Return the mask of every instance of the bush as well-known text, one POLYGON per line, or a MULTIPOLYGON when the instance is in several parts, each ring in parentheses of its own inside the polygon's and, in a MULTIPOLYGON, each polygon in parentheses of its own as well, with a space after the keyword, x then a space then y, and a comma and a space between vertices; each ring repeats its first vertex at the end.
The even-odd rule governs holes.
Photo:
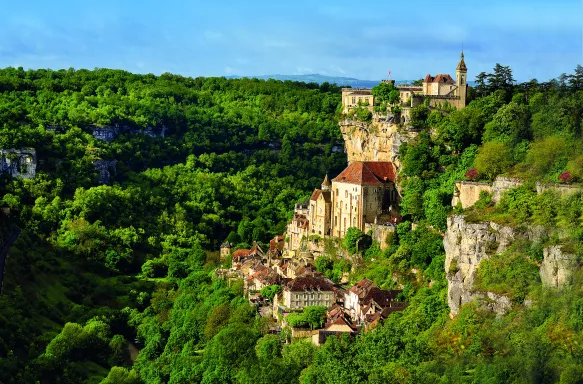
POLYGON ((469 180, 475 181, 476 180, 479 178, 479 173, 477 169, 476 168, 472 168, 465 173, 465 177, 469 180))

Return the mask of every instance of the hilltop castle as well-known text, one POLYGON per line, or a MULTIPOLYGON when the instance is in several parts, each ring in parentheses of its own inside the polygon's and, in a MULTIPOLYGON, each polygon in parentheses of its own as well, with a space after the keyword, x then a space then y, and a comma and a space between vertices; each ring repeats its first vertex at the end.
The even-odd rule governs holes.
MULTIPOLYGON (((448 74, 437 74, 435 77, 428 74, 424 78, 422 86, 397 86, 400 92, 400 102, 403 109, 403 114, 408 115, 408 109, 423 103, 424 99, 429 98, 429 107, 435 107, 446 102, 458 109, 465 107, 467 100, 467 67, 464 60, 464 54, 462 51, 456 70, 456 76, 455 80, 448 74)), ((360 105, 368 105, 371 110, 375 105, 375 99, 370 88, 342 88, 342 101, 344 113, 360 105)), ((383 82, 389 82, 394 83, 394 80, 383 80, 383 82)))

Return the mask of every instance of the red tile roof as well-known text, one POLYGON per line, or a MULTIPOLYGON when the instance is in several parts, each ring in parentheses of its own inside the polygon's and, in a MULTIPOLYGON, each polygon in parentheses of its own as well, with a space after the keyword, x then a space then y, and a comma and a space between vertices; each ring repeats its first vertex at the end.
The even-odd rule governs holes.
POLYGON ((320 195, 322 191, 319 189, 315 189, 310 198, 310 200, 315 201, 317 200, 320 195))
POLYGON ((363 185, 381 185, 389 181, 394 182, 395 180, 395 170, 391 162, 352 162, 332 181, 339 182, 363 185))
POLYGON ((365 297, 372 288, 376 286, 373 281, 370 280, 366 278, 363 278, 357 283, 352 286, 349 291, 356 294, 357 295, 361 298, 365 297))
POLYGON ((425 78, 424 81, 426 83, 441 83, 446 84, 455 85, 455 82, 452 77, 448 74, 439 74, 434 77, 428 74, 425 78))

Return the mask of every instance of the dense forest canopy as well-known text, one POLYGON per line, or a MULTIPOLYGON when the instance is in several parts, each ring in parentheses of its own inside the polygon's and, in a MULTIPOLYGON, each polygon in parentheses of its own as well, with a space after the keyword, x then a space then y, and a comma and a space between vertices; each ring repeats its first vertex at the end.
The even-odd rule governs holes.
MULTIPOLYGON (((415 127, 425 127, 416 140, 401 146, 402 212, 406 218, 383 252, 374 242, 354 267, 332 254, 317 260, 317 269, 335 279, 348 270, 352 282, 366 275, 384 289, 404 285, 402 296, 410 305, 405 311, 391 315, 382 326, 355 338, 331 338, 319 349, 301 340, 283 345, 279 336, 268 333, 270 321, 260 317, 242 296, 242 286, 212 277, 220 262, 216 248, 225 238, 243 248, 282 233, 295 202, 305 199, 326 173, 336 175, 346 164, 346 154, 332 150, 342 140, 337 123, 341 91, 335 86, 249 79, 189 78, 173 75, 139 75, 113 70, 26 71, 12 68, 0 70, 0 148, 36 148, 39 161, 35 179, 0 177, 0 230, 3 242, 14 225, 23 231, 10 252, 0 304, 0 381, 7 383, 227 383, 492 382, 546 382, 577 383, 583 375, 583 297, 579 275, 574 288, 560 293, 544 290, 531 273, 541 253, 527 244, 511 249, 509 258, 492 259, 482 285, 511 291, 518 306, 501 318, 467 305, 454 320, 448 317, 442 237, 456 179, 490 180, 501 174, 551 181, 577 181, 583 177, 582 142, 583 68, 552 82, 515 84, 510 68, 497 65, 492 74, 479 74, 470 104, 462 110, 431 110, 422 104, 413 112, 415 127), (99 160, 118 160, 109 184, 100 185, 94 164, 99 160), (100 141, 91 134, 93 127, 123 127, 112 142, 100 141), (126 352, 127 341, 138 338, 141 350, 133 365, 126 352), (523 283, 520 288, 503 286, 510 278, 523 283), (522 304, 527 296, 538 304, 527 308, 522 304), (165 137, 135 132, 149 128, 165 137)), ((565 200, 534 196, 528 184, 494 208, 487 200, 469 214, 512 222, 509 216, 522 221, 563 226, 574 249, 580 247, 582 195, 565 200), (549 220, 536 220, 550 206, 549 220)))

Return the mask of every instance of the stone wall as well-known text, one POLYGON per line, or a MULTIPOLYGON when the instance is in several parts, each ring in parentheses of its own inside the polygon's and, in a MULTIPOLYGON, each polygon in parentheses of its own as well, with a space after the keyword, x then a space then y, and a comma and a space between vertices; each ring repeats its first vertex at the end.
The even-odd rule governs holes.
POLYGON ((369 231, 372 231, 371 234, 373 240, 378 242, 382 250, 389 248, 386 242, 387 236, 391 233, 396 233, 396 227, 392 225, 378 225, 367 223, 365 226, 365 233, 369 233, 369 231))
POLYGON ((498 203, 501 198, 503 193, 511 189, 518 187, 524 183, 524 181, 517 178, 507 177, 497 177, 494 181, 492 185, 492 202, 498 203))
POLYGON ((37 161, 36 151, 33 149, 0 149, 0 172, 4 172, 9 174, 13 177, 18 177, 32 179, 36 175, 37 161))
MULTIPOLYGON (((452 201, 452 206, 457 206, 458 203, 461 203, 463 209, 472 206, 479 198, 480 191, 485 191, 492 194, 492 202, 498 203, 506 191, 518 187, 525 183, 521 179, 509 177, 497 177, 493 183, 465 181, 457 181, 454 188, 454 195, 452 201)), ((552 190, 556 191, 563 197, 582 190, 580 184, 571 184, 545 183, 537 182, 536 187, 537 193, 540 194, 548 190, 552 190)))
POLYGON ((461 181, 457 181, 454 188, 454 193, 452 201, 452 206, 456 206, 461 203, 462 208, 467 208, 472 206, 479 200, 479 196, 482 191, 489 193, 492 193, 492 187, 489 183, 483 182, 461 181))

